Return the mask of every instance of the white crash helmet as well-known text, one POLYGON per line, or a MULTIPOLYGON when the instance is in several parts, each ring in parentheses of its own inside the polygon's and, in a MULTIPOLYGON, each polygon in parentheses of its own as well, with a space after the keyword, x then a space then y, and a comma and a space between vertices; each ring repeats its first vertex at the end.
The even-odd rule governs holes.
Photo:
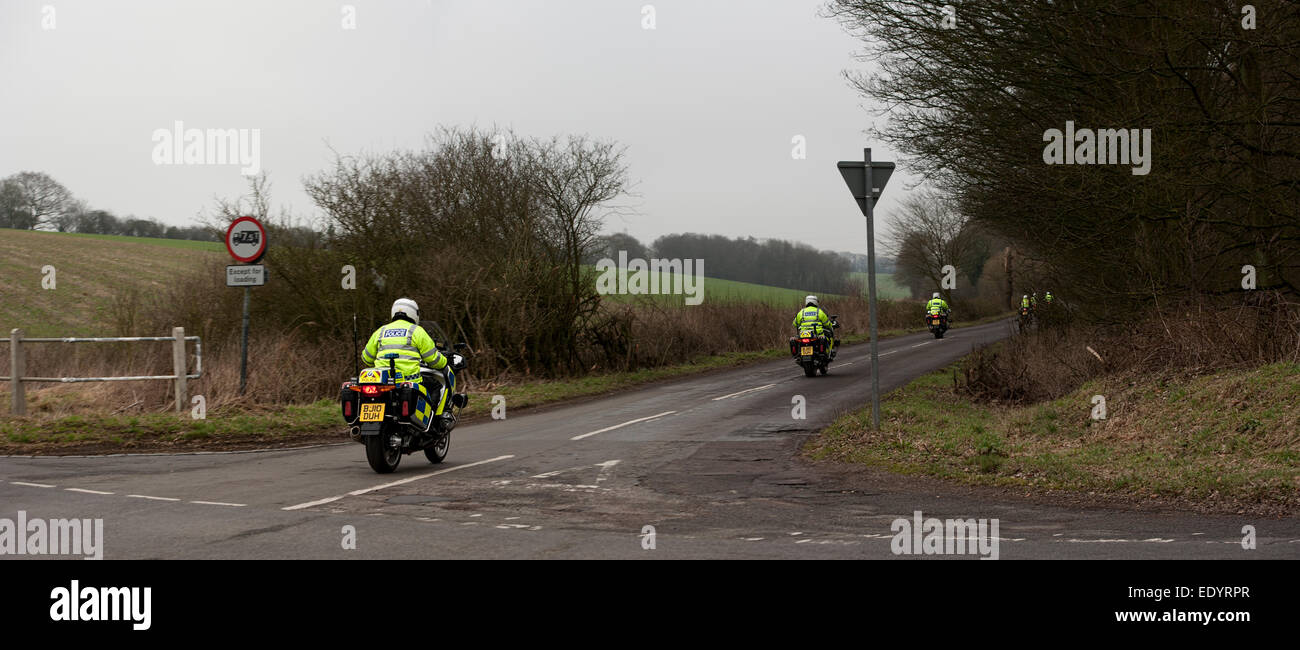
POLYGON ((390 317, 395 317, 400 313, 404 313, 411 318, 417 325, 419 321, 418 306, 414 300, 407 298, 398 298, 392 305, 390 312, 390 317))
POLYGON ((938 299, 940 298, 940 293, 938 292, 934 292, 931 298, 938 299))
POLYGON ((805 305, 819 306, 818 300, 817 296, 813 295, 809 295, 805 297, 805 305))

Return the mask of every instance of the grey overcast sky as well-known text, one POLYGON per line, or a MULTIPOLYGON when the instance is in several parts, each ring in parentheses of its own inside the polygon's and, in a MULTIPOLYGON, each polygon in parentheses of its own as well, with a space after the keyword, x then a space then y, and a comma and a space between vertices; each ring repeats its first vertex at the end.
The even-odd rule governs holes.
MULTIPOLYGON (((840 74, 861 67, 851 56, 862 45, 818 12, 824 0, 349 0, 222 0, 218 1, 0 0, 0 177, 27 169, 49 173, 92 206, 182 226, 213 205, 213 196, 237 197, 247 188, 238 165, 156 165, 153 133, 181 121, 187 129, 261 129, 261 166, 270 174, 274 205, 314 220, 320 213, 301 190, 301 179, 328 166, 333 154, 417 147, 437 125, 503 126, 525 135, 582 133, 623 143, 635 192, 628 215, 608 221, 606 231, 626 231, 647 243, 662 234, 686 231, 799 240, 823 249, 865 251, 865 224, 833 164, 840 159, 861 158, 866 126, 877 120, 840 74), (806 137, 806 160, 792 159, 793 137, 806 137), (643 29, 645 5, 654 7, 655 30, 643 29), (354 7, 355 29, 344 29, 346 6, 354 7)), ((896 173, 876 214, 882 226, 914 178, 896 173)), ((871 144, 876 159, 895 159, 882 143, 871 144)))

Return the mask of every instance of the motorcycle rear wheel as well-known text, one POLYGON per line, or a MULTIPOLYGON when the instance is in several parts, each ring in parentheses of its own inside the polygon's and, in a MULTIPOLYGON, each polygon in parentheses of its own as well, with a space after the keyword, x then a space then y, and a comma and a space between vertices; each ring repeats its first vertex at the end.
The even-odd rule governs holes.
POLYGON ((810 362, 803 365, 803 369, 806 377, 814 377, 816 374, 816 369, 815 364, 810 362))
POLYGON ((388 446, 388 434, 365 436, 365 444, 367 461, 374 471, 381 474, 391 473, 396 470, 401 460, 402 453, 400 448, 388 446))

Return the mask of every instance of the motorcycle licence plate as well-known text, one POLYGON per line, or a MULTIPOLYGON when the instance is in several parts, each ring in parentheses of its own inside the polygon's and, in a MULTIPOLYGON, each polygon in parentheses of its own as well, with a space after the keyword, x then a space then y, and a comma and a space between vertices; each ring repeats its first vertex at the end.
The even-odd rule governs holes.
POLYGON ((813 346, 802 346, 800 349, 800 356, 811 356, 813 353, 813 346))
POLYGON ((385 403, 372 403, 370 404, 362 404, 360 412, 360 421, 365 422, 379 422, 384 420, 385 403))

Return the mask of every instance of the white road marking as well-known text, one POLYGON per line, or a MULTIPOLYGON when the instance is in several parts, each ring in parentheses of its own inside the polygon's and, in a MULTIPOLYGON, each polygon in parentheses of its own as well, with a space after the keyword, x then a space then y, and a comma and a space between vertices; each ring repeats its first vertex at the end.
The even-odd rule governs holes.
POLYGON ((887 355, 896 353, 900 351, 901 350, 893 350, 891 351, 878 354, 878 356, 885 356, 887 355))
POLYGON ((11 481, 11 484, 23 486, 42 488, 52 488, 57 486, 48 484, 44 484, 25 482, 15 481, 11 481))
POLYGON ((375 491, 462 469, 513 458, 515 455, 504 455, 498 457, 461 465, 384 484, 365 489, 357 490, 345 494, 282 508, 288 511, 304 509, 332 502, 350 496, 357 496, 375 491))
POLYGON ((633 424, 650 420, 676 413, 676 410, 664 412, 650 416, 632 420, 619 424, 576 436, 572 437, 571 440, 579 440, 602 433, 633 424))
POLYGON ((1084 539, 1070 538, 1063 541, 1074 543, 1170 543, 1175 540, 1171 538, 1151 538, 1138 540, 1136 539, 1084 539))
POLYGON ((919 347, 923 345, 929 344, 931 341, 927 341, 923 342, 909 347, 914 348, 919 347))
POLYGON ((70 491, 82 493, 101 495, 110 495, 114 494, 113 492, 101 491, 87 489, 75 488, 65 488, 66 491, 70 491))
POLYGON ((587 469, 591 467, 600 467, 600 477, 597 478, 597 482, 602 480, 605 473, 611 468, 621 462, 620 460, 613 460, 591 465, 587 465, 546 472, 530 477, 535 479, 550 478, 566 472, 587 469))
POLYGON ((152 500, 167 501, 171 502, 180 501, 180 498, 173 498, 153 496, 133 494, 128 495, 128 497, 135 498, 140 498, 152 500))
POLYGON ((712 401, 717 401, 741 395, 752 392, 759 391, 775 386, 777 384, 770 384, 762 386, 748 389, 734 393, 718 397, 712 398, 712 401))
POLYGON ((608 471, 621 462, 622 461, 616 459, 596 464, 601 467, 601 469, 597 477, 596 482, 599 483, 605 480, 607 477, 606 475, 608 471))
POLYGON ((201 501, 196 500, 189 502, 193 504, 208 505, 221 506, 238 507, 246 507, 246 504, 232 503, 219 502, 201 501))
POLYGON ((852 365, 857 362, 846 362, 848 363, 844 363, 838 364, 840 367, 844 367, 852 365))

